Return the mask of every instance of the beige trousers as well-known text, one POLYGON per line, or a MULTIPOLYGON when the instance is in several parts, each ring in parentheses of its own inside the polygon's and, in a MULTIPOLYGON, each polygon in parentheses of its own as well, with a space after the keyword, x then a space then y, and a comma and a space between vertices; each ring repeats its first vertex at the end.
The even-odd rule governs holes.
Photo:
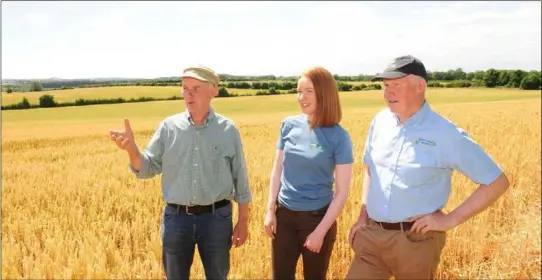
POLYGON ((434 279, 440 261, 441 253, 446 241, 446 232, 429 232, 424 235, 407 231, 397 230, 388 230, 383 228, 377 223, 371 220, 369 224, 366 228, 359 230, 356 234, 352 244, 355 256, 345 279, 388 279, 392 276, 396 279, 434 279))

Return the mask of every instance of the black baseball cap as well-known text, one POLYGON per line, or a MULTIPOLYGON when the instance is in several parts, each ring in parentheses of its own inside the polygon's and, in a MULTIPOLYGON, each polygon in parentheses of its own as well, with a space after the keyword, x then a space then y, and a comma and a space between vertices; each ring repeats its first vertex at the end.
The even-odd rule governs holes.
POLYGON ((377 75, 370 80, 373 81, 381 80, 386 79, 396 79, 404 77, 410 74, 419 76, 423 78, 428 82, 428 75, 425 68, 424 64, 417 58, 410 55, 406 55, 395 58, 386 68, 383 72, 377 75))

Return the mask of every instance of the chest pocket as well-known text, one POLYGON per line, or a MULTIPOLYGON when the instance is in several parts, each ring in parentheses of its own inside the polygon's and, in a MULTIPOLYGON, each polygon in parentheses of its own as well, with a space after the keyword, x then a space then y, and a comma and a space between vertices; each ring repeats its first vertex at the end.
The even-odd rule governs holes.
POLYGON ((210 142, 206 144, 205 148, 208 156, 210 160, 214 161, 215 160, 228 159, 233 158, 234 154, 234 148, 232 145, 228 145, 227 143, 219 141, 210 141, 210 142))
POLYGON ((395 183, 407 188, 414 188, 429 187, 437 183, 443 173, 444 169, 441 164, 439 158, 436 148, 430 147, 421 147, 413 143, 405 143, 405 144, 397 162, 395 183))
POLYGON ((203 164, 208 174, 217 174, 221 168, 225 166, 225 163, 229 161, 228 156, 227 150, 228 151, 226 144, 219 141, 209 141, 202 146, 203 151, 203 164))

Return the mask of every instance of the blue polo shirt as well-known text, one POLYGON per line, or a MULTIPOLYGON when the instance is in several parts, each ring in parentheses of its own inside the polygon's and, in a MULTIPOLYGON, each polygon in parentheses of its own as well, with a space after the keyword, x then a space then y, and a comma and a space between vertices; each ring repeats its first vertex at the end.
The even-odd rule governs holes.
POLYGON ((284 151, 283 156, 283 170, 281 175, 280 188, 278 198, 278 203, 292 210, 299 211, 311 211, 319 209, 332 202, 333 196, 334 173, 336 165, 353 163, 352 141, 348 133, 341 125, 326 127, 317 126, 312 131, 306 115, 302 114, 285 118, 282 123, 279 138, 277 142, 277 148, 284 151))
POLYGON ((451 190, 451 176, 455 169, 473 181, 478 184, 490 184, 502 174, 502 170, 493 160, 466 132, 432 110, 426 101, 421 109, 402 126, 397 117, 388 109, 383 110, 376 115, 371 122, 362 161, 370 168, 371 181, 366 202, 366 207, 369 217, 377 221, 386 222, 394 222, 405 221, 413 216, 430 213, 445 207, 448 201, 451 190))

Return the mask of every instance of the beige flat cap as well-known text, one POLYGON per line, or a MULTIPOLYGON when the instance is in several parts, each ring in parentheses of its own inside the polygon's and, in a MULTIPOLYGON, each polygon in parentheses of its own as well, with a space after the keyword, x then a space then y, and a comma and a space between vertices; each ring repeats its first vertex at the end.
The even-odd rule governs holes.
POLYGON ((199 66, 194 66, 184 69, 183 73, 180 78, 184 78, 188 77, 197 79, 201 81, 209 82, 215 86, 216 87, 218 87, 219 81, 220 81, 218 76, 214 71, 209 68, 204 66, 198 65, 199 66))

